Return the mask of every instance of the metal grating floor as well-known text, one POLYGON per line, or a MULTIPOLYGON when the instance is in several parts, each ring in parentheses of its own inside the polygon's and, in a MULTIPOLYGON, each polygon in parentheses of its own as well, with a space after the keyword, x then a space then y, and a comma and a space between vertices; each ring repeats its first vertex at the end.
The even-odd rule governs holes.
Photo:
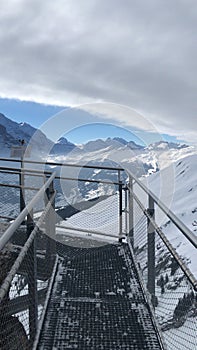
POLYGON ((77 250, 65 247, 65 255, 60 264, 54 285, 43 327, 38 348, 46 350, 53 349, 103 350, 130 350, 128 349, 141 350, 146 349, 157 350, 161 348, 156 331, 151 320, 149 309, 140 286, 137 273, 127 244, 111 244, 100 247, 90 249, 86 248, 77 250))

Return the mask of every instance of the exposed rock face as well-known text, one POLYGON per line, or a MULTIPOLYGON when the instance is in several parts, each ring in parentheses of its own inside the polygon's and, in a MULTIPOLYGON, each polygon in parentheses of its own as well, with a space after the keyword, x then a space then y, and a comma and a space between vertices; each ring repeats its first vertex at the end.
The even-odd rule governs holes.
POLYGON ((9 150, 13 146, 20 146, 19 140, 25 140, 25 145, 30 145, 33 149, 41 151, 48 151, 53 146, 53 142, 46 137, 41 131, 34 128, 30 125, 26 123, 18 123, 11 120, 0 113, 0 153, 4 153, 9 150))
POLYGON ((15 145, 19 144, 18 143, 12 136, 7 133, 6 128, 6 127, 0 124, 0 145, 1 149, 3 147, 8 147, 11 145, 9 144, 15 145))
POLYGON ((54 144, 52 148, 50 153, 53 154, 58 154, 62 155, 65 154, 65 155, 70 152, 75 148, 77 147, 73 144, 74 143, 69 142, 66 138, 62 137, 58 140, 58 142, 54 144))

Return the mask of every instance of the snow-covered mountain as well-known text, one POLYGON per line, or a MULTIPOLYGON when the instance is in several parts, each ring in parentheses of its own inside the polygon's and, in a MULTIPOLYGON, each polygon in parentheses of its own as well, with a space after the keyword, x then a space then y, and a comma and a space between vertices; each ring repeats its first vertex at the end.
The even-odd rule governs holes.
POLYGON ((153 143, 146 147, 146 149, 150 151, 151 150, 157 151, 173 149, 180 149, 188 147, 186 144, 182 144, 178 143, 163 141, 160 141, 153 143))
POLYGON ((31 144, 33 149, 41 151, 50 148, 53 144, 41 131, 36 129, 30 125, 26 123, 18 123, 13 121, 0 113, 0 156, 5 155, 9 156, 11 147, 20 145, 19 140, 25 140, 25 145, 31 144))
MULTIPOLYGON (((111 181, 116 180, 117 174, 105 171, 92 169, 85 169, 83 165, 102 165, 109 166, 118 165, 133 172, 137 177, 152 175, 148 177, 148 186, 159 196, 161 193, 161 179, 166 180, 164 182, 171 185, 171 188, 163 191, 162 201, 170 203, 177 214, 185 218, 184 213, 185 209, 181 212, 178 208, 184 208, 187 202, 187 210, 196 213, 196 204, 194 205, 196 193, 196 169, 197 152, 195 147, 162 141, 152 144, 147 147, 139 146, 131 140, 129 142, 119 137, 111 138, 104 140, 99 139, 94 141, 90 141, 83 145, 79 146, 72 143, 63 137, 59 139, 57 143, 53 144, 41 131, 37 130, 27 123, 17 123, 0 114, 0 153, 4 155, 7 149, 9 155, 11 146, 19 145, 18 139, 23 139, 28 143, 31 139, 32 146, 40 150, 51 149, 48 159, 55 161, 64 161, 81 165, 78 174, 71 174, 71 176, 85 177, 91 179, 106 179, 111 181), (32 137, 36 132, 36 138, 32 137), (169 196, 174 198, 169 199, 169 196)), ((100 187, 94 184, 79 183, 83 198, 87 198, 93 192, 103 191, 100 187)), ((190 228, 194 228, 191 221, 190 228)))
POLYGON ((73 151, 74 148, 76 148, 76 145, 68 141, 66 138, 62 137, 53 145, 53 146, 50 152, 51 155, 65 155, 72 151, 73 151))
POLYGON ((87 142, 87 143, 81 146, 81 150, 88 152, 92 152, 107 148, 110 149, 119 149, 126 146, 131 149, 136 150, 142 150, 144 147, 135 143, 136 142, 131 141, 127 141, 122 138, 116 137, 112 138, 108 137, 106 140, 100 139, 95 140, 87 142))
POLYGON ((24 139, 27 145, 30 141, 32 147, 38 152, 33 154, 49 153, 49 159, 81 164, 100 164, 108 166, 119 165, 134 172, 138 177, 144 175, 153 173, 168 165, 169 160, 173 157, 178 157, 183 152, 190 154, 190 149, 187 145, 183 145, 162 141, 152 144, 145 148, 131 140, 127 141, 122 138, 118 137, 90 141, 82 145, 75 145, 62 136, 55 144, 46 137, 41 131, 34 128, 30 125, 26 123, 17 123, 4 116, 3 114, 0 114, 0 154, 10 156, 10 147, 19 145, 19 139, 24 139))
MULTIPOLYGON (((137 177, 145 176, 148 174, 154 173, 172 164, 174 159, 178 159, 183 156, 193 154, 193 147, 189 147, 188 145, 184 145, 173 143, 164 142, 164 141, 155 143, 146 148, 140 145, 135 144, 133 141, 128 142, 120 138, 109 138, 105 140, 99 139, 94 141, 90 141, 86 144, 75 147, 72 143, 71 146, 67 146, 67 150, 54 154, 48 159, 59 161, 57 162, 65 161, 68 163, 73 163, 81 165, 95 165, 116 166, 120 166, 133 172, 137 177)), ((58 149, 59 145, 55 144, 54 148, 58 149)))
POLYGON ((19 146, 19 140, 25 140, 25 145, 31 144, 32 147, 37 150, 49 153, 52 157, 56 156, 66 157, 64 156, 70 155, 72 160, 73 150, 75 150, 75 154, 82 160, 81 157, 89 158, 89 151, 94 159, 95 162, 102 162, 108 159, 109 163, 111 156, 105 156, 106 151, 108 150, 112 153, 116 150, 120 150, 123 148, 130 150, 141 151, 145 147, 138 145, 132 141, 127 141, 119 137, 111 138, 110 137, 105 140, 97 139, 99 140, 90 141, 83 145, 78 146, 68 141, 66 138, 62 137, 55 143, 50 140, 39 130, 24 122, 18 123, 8 118, 4 115, 0 113, 0 155, 10 155, 10 150, 12 146, 19 146), (96 151, 100 154, 94 155, 91 153, 96 151))

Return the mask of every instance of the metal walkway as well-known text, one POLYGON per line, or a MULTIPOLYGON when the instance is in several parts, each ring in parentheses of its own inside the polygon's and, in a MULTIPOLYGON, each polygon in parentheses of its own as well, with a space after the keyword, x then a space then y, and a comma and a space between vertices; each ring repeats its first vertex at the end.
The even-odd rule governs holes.
POLYGON ((82 170, 79 165, 31 161, 14 160, 16 168, 4 166, 11 160, 2 158, 3 166, 0 166, 0 331, 0 350, 56 350, 60 349, 95 350, 144 350, 196 350, 197 288, 197 280, 189 265, 190 258, 195 254, 197 246, 197 236, 139 180, 132 173, 128 174, 121 168, 85 165, 82 170), (178 234, 177 239, 188 247, 188 256, 180 256, 179 249, 170 238, 165 229, 169 225, 178 234), (87 190, 98 189, 100 185, 103 193, 93 199, 86 196, 87 190), (157 215, 161 211, 166 225, 160 226, 157 215), (66 168, 66 177, 60 176, 62 167, 66 168), (72 201, 73 192, 77 199, 76 203, 72 201), (66 201, 71 197, 71 203, 66 201))
POLYGON ((38 349, 48 350, 49 349, 78 349, 82 350, 95 349, 118 350, 116 349, 154 350, 161 349, 160 343, 157 332, 152 322, 152 316, 141 287, 138 276, 129 248, 127 244, 112 244, 96 248, 72 249, 69 253, 69 249, 59 264, 57 273, 40 338, 38 349))

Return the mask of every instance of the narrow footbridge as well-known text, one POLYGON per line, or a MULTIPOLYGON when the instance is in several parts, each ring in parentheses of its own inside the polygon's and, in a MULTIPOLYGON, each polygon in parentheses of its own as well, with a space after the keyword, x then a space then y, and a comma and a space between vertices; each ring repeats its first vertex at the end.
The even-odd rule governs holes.
POLYGON ((82 167, 78 165, 22 160, 14 160, 10 165, 10 159, 2 158, 0 170, 0 195, 1 200, 0 223, 0 350, 32 349, 47 350, 51 349, 106 350, 149 350, 187 350, 196 350, 197 281, 192 271, 190 259, 194 254, 197 244, 196 236, 133 174, 119 167, 110 167, 86 165, 82 167), (181 244, 187 247, 188 256, 181 256, 179 249, 181 244), (167 229, 170 225, 175 235, 172 240, 167 229))

